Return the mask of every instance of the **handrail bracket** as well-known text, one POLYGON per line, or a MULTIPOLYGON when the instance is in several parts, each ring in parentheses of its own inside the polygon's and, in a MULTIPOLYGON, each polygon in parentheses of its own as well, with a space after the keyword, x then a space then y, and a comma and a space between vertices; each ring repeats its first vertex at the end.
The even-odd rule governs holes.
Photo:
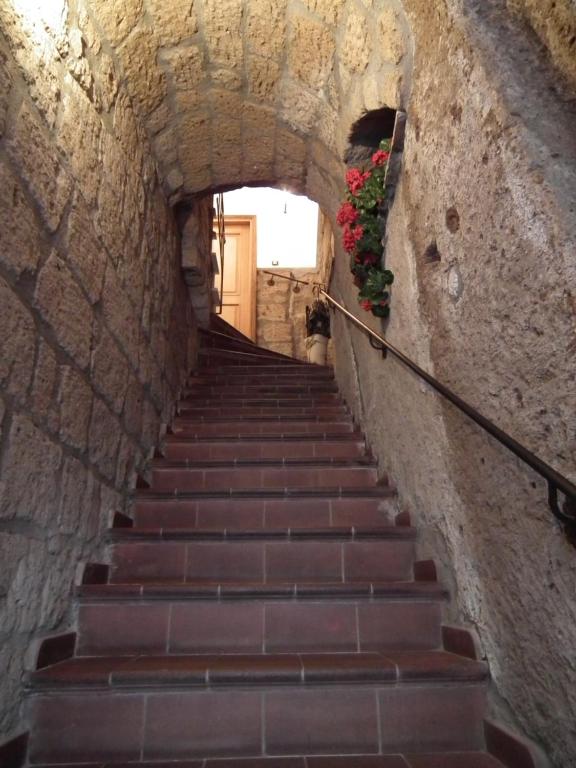
POLYGON ((571 544, 576 548, 576 499, 566 496, 561 509, 558 496, 558 488, 552 480, 548 480, 548 503, 552 513, 562 526, 567 537, 571 544))

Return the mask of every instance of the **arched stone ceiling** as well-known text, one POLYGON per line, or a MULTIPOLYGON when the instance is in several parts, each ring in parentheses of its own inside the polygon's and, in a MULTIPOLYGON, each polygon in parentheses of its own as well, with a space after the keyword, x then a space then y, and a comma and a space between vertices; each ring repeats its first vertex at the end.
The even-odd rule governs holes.
POLYGON ((86 0, 88 6, 79 18, 88 40, 92 24, 109 44, 121 79, 149 136, 167 192, 173 202, 199 191, 244 183, 265 183, 288 186, 326 205, 334 176, 341 172, 340 163, 350 126, 366 110, 385 106, 401 107, 407 94, 411 60, 409 28, 399 0, 154 0, 86 0))

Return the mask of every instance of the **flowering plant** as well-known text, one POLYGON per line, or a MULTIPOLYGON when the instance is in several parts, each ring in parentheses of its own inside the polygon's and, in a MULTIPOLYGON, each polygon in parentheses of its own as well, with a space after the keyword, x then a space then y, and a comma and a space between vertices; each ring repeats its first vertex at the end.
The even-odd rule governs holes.
POLYGON ((385 196, 384 183, 388 161, 390 156, 390 140, 382 140, 378 150, 371 156, 371 164, 369 169, 352 168, 346 172, 347 195, 337 214, 337 222, 343 229, 343 247, 350 255, 350 269, 354 277, 354 284, 360 288, 359 301, 362 308, 380 317, 387 317, 389 313, 389 287, 394 279, 393 273, 381 267, 383 251, 378 215, 378 208, 385 196))

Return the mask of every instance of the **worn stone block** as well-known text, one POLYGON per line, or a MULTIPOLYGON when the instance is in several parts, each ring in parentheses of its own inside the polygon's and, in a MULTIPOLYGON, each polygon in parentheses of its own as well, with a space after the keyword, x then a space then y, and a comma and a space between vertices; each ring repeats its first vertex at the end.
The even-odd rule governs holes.
POLYGON ((168 73, 171 84, 178 90, 186 90, 196 88, 201 81, 205 78, 205 58, 203 49, 195 45, 188 46, 161 52, 160 56, 160 60, 168 73))
POLYGON ((94 385, 100 393, 110 404, 114 411, 118 414, 122 411, 125 397, 128 377, 128 364, 125 357, 108 331, 102 327, 99 343, 92 356, 92 364, 91 368, 94 385))
POLYGON ((407 44, 405 40, 403 31, 398 13, 392 8, 385 8, 378 18, 378 39, 380 51, 382 58, 395 64, 399 64, 404 56, 407 44))
POLYGON ((89 459, 107 479, 114 480, 116 472, 116 461, 121 432, 120 424, 104 402, 95 398, 89 430, 89 459))
POLYGON ((303 0, 303 4, 311 11, 329 23, 334 24, 339 21, 340 15, 346 0, 303 0))
POLYGON ((320 97, 303 90, 300 84, 295 83, 291 81, 287 81, 283 83, 280 96, 281 100, 280 117, 289 126, 305 134, 309 133, 314 125, 321 103, 320 97))
POLYGON ((147 6, 152 19, 155 32, 161 45, 175 45, 184 39, 195 35, 198 31, 198 15, 194 3, 189 0, 172 0, 168 3, 163 0, 148 0, 147 6))
POLYGON ((8 67, 7 56, 0 50, 0 138, 3 136, 6 124, 6 115, 8 107, 12 86, 12 77, 8 67))
POLYGON ((38 351, 34 374, 34 378, 30 396, 30 405, 31 411, 36 420, 44 423, 49 431, 56 432, 59 426, 59 412, 57 392, 58 376, 58 363, 52 348, 42 339, 38 340, 38 351))
POLYGON ((122 46, 121 55, 128 88, 138 110, 146 115, 152 113, 160 104, 166 95, 166 78, 164 73, 157 64, 158 42, 152 29, 142 28, 135 31, 122 46))
POLYGON ((89 426, 92 413, 93 393, 91 387, 82 376, 73 368, 65 365, 60 372, 61 382, 58 398, 60 409, 60 437, 67 444, 80 451, 84 451, 87 447, 89 426))
POLYGON ((133 367, 137 367, 138 357, 139 325, 137 317, 123 290, 118 273, 110 263, 108 265, 105 275, 103 295, 103 315, 109 329, 115 337, 117 342, 123 349, 133 367))
POLYGON ((3 492, 0 496, 0 516, 5 519, 33 520, 40 525, 46 525, 57 513, 59 470, 61 462, 61 449, 26 416, 15 414, 12 419, 2 473, 3 492))
POLYGON ((288 64, 292 77, 315 91, 323 87, 333 66, 335 49, 335 40, 333 34, 327 26, 308 17, 301 16, 293 18, 291 36, 288 51, 288 64))
POLYGON ((70 196, 72 185, 71 179, 64 167, 54 145, 38 119, 28 105, 24 104, 20 111, 15 125, 8 138, 6 146, 9 155, 21 174, 34 198, 43 219, 50 230, 54 231, 58 228, 64 208, 70 196))
POLYGON ((25 398, 31 380, 34 365, 35 347, 35 325, 31 315, 9 285, 0 276, 0 305, 2 309, 0 313, 0 385, 5 391, 19 398, 25 398))
POLYGON ((21 183, 4 162, 0 162, 0 263, 17 276, 24 272, 34 273, 38 263, 41 251, 45 247, 42 230, 38 223, 35 215, 27 200, 21 183))
POLYGON ((372 53, 372 43, 368 27, 367 18, 362 14, 353 12, 349 14, 344 31, 344 35, 340 53, 340 61, 351 73, 360 74, 366 70, 372 53))
POLYGON ((272 101, 280 79, 281 71, 280 65, 277 61, 271 60, 255 54, 247 55, 246 62, 246 75, 249 93, 257 98, 268 101, 272 101))
POLYGON ((248 5, 245 35, 246 42, 249 49, 267 58, 274 59, 279 57, 284 47, 286 28, 286 18, 287 0, 256 0, 248 5))
POLYGON ((87 521, 90 517, 89 513, 93 502, 94 477, 83 463, 73 458, 65 458, 63 465, 58 520, 58 529, 61 534, 73 534, 79 531, 89 540, 95 532, 87 530, 87 521))
POLYGON ((89 361, 92 331, 92 309, 69 269, 57 252, 54 251, 40 272, 35 295, 34 302, 42 317, 51 327, 63 349, 75 360, 80 367, 85 367, 89 361))
POLYGON ((143 0, 131 0, 127 3, 126 0, 106 0, 106 3, 99 3, 96 8, 96 16, 110 42, 116 44, 122 41, 136 25, 142 13, 143 0))
POLYGON ((100 298, 102 291, 103 279, 107 256, 103 246, 96 236, 93 219, 82 198, 77 197, 69 214, 64 242, 65 246, 67 261, 76 277, 86 292, 91 303, 96 303, 100 298))

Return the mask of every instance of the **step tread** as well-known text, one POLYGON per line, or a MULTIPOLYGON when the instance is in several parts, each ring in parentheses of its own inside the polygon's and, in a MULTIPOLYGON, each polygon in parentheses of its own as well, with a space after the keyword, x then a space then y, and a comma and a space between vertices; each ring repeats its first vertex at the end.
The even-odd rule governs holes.
POLYGON ((232 442, 240 444, 244 442, 252 443, 257 442, 269 443, 290 442, 298 442, 305 441, 311 443, 338 442, 366 442, 360 432, 349 431, 340 433, 307 433, 291 433, 275 435, 271 434, 256 435, 252 434, 242 434, 206 435, 192 436, 176 434, 167 434, 164 439, 164 443, 177 444, 181 443, 192 444, 197 442, 208 443, 225 443, 232 442))
POLYGON ((333 539, 355 540, 378 539, 409 540, 416 539, 417 530, 410 526, 382 525, 384 526, 351 526, 312 528, 291 527, 283 528, 254 528, 242 530, 235 528, 197 528, 147 527, 117 528, 109 530, 109 538, 115 542, 165 540, 215 540, 244 541, 252 539, 312 540, 333 539))
POLYGON ((77 657, 56 664, 31 674, 29 681, 35 689, 103 686, 115 688, 127 688, 162 685, 191 686, 271 685, 282 684, 299 685, 345 683, 370 683, 399 684, 420 682, 433 683, 479 683, 488 680, 487 665, 448 652, 436 651, 401 651, 342 653, 224 654, 197 654, 168 656, 92 657, 77 657))
POLYGON ((248 498, 252 497, 261 498, 299 497, 306 498, 332 498, 337 497, 356 498, 371 498, 391 496, 396 495, 396 491, 390 486, 383 485, 371 487, 340 487, 336 486, 326 487, 291 487, 278 489, 270 488, 238 488, 198 491, 180 491, 176 489, 172 492, 155 490, 147 488, 136 489, 133 496, 139 501, 147 499, 174 500, 178 499, 227 498, 248 498))
POLYGON ((302 467, 309 468, 347 468, 351 467, 372 469, 378 467, 377 463, 372 457, 362 456, 351 458, 311 457, 299 458, 266 458, 250 459, 237 458, 226 460, 173 460, 162 458, 155 459, 149 464, 155 470, 167 469, 190 469, 223 468, 251 468, 255 467, 278 468, 302 467))
POLYGON ((109 601, 194 600, 260 600, 264 599, 285 600, 392 600, 411 601, 448 599, 448 591, 438 582, 411 581, 403 582, 360 582, 348 583, 326 582, 304 582, 298 583, 276 582, 259 583, 242 581, 218 583, 157 581, 159 582, 90 584, 78 586, 75 593, 83 601, 109 601))
MULTIPOLYGON (((175 761, 167 763, 150 762, 146 761, 129 763, 123 763, 81 761, 77 763, 59 763, 57 768, 167 768, 168 764, 172 768, 503 768, 502 764, 492 756, 483 752, 459 752, 441 753, 437 752, 432 754, 349 755, 255 758, 221 758, 175 761)), ((35 763, 33 768, 55 768, 53 764, 35 763)))

